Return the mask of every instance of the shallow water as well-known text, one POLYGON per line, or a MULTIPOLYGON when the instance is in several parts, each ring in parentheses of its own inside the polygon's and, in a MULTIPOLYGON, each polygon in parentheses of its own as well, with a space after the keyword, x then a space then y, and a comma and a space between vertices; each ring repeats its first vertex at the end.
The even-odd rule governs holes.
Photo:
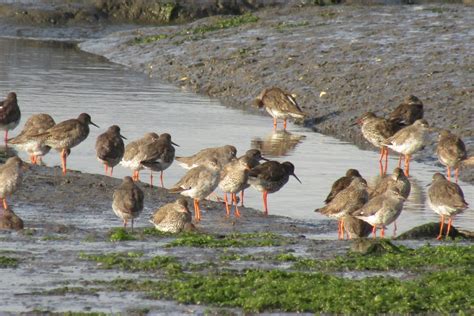
MULTIPOLYGON (((107 62, 102 58, 84 53, 70 45, 11 39, 0 39, 0 93, 3 97, 9 91, 16 91, 22 112, 22 120, 19 127, 12 132, 11 136, 18 134, 27 118, 33 114, 43 112, 51 114, 57 122, 75 117, 82 112, 88 112, 100 129, 91 126, 91 132, 87 140, 73 149, 67 167, 93 173, 102 173, 103 169, 95 157, 94 145, 96 137, 112 124, 118 124, 129 141, 141 137, 145 132, 154 131, 158 133, 169 132, 175 142, 179 144, 177 155, 186 156, 206 147, 234 144, 241 155, 252 146, 259 148, 269 157, 282 161, 289 160, 295 164, 297 174, 303 185, 292 178, 282 190, 269 196, 269 213, 287 216, 308 221, 318 221, 326 218, 313 212, 314 208, 320 207, 333 181, 344 174, 348 168, 356 168, 372 183, 378 175, 378 153, 369 151, 362 151, 354 146, 291 124, 287 133, 281 131, 272 133, 272 119, 265 115, 256 115, 223 106, 219 101, 189 93, 172 86, 160 84, 155 80, 150 80, 147 75, 133 72, 121 66, 107 62)), ((442 169, 424 164, 412 163, 412 193, 398 222, 399 232, 426 222, 439 220, 437 215, 426 206, 426 192, 433 173, 442 169)), ((165 186, 170 187, 184 174, 184 170, 174 163, 165 173, 165 186)), ((474 230, 474 212, 468 211, 456 218, 455 225, 474 230)), ((249 189, 246 193, 246 206, 262 209, 261 194, 249 189)), ((469 204, 474 203, 474 186, 460 183, 469 204)), ((59 156, 52 151, 44 160, 47 165, 59 165, 59 156)), ((130 176, 130 171, 119 166, 114 169, 114 177, 130 176)), ((141 180, 148 181, 149 171, 142 171, 141 180)), ((390 159, 389 171, 396 165, 395 159, 390 159)), ((27 159, 22 152, 20 157, 27 159)))

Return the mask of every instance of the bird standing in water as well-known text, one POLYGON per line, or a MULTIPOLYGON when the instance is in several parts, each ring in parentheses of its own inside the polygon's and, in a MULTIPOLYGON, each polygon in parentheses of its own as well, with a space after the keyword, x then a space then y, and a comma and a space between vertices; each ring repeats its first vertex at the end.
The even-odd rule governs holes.
POLYGON ((299 120, 303 119, 307 116, 301 109, 298 105, 293 95, 290 94, 277 87, 273 87, 271 88, 265 89, 259 94, 255 100, 255 105, 259 108, 263 108, 273 117, 274 121, 273 125, 275 130, 277 127, 277 119, 283 119, 284 121, 283 127, 286 131, 287 123, 287 119, 290 118, 299 119, 299 120))
POLYGON ((456 184, 458 181, 460 164, 467 159, 467 153, 465 145, 463 141, 456 135, 447 130, 441 130, 439 134, 437 149, 438 158, 441 163, 446 166, 447 170, 447 176, 449 181, 451 181, 451 168, 455 168, 455 178, 456 184))

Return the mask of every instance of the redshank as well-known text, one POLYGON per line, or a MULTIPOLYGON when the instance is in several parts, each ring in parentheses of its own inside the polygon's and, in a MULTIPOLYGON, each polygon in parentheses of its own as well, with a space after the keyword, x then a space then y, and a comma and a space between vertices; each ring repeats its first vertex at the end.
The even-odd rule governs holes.
POLYGON ((6 145, 8 141, 8 131, 14 129, 19 123, 21 118, 21 114, 20 109, 17 102, 17 96, 15 92, 10 92, 5 100, 0 101, 0 129, 5 131, 4 141, 6 145))
POLYGON ((24 224, 22 219, 13 212, 10 207, 9 207, 4 210, 2 214, 0 214, 0 229, 11 230, 20 230, 24 228, 24 224))
MULTIPOLYGON (((425 144, 428 133, 430 131, 429 126, 427 121, 423 119, 416 120, 414 124, 404 128, 399 131, 385 141, 384 144, 395 151, 399 153, 404 154, 405 158, 405 163, 404 170, 406 176, 409 176, 409 171, 410 161, 411 155, 423 148, 425 144)), ((399 168, 401 162, 399 159, 399 168)))
POLYGON ((434 173, 432 182, 428 191, 428 204, 433 211, 440 215, 440 230, 437 238, 438 240, 442 238, 443 229, 445 218, 448 217, 448 224, 446 233, 446 237, 448 237, 454 216, 462 212, 468 208, 468 203, 465 201, 463 192, 458 184, 449 181, 440 173, 434 173))
POLYGON ((385 140, 394 134, 396 130, 395 125, 391 123, 385 119, 377 116, 372 112, 367 112, 356 121, 361 125, 361 130, 364 138, 377 148, 380 148, 380 157, 379 161, 380 167, 380 171, 382 175, 386 173, 388 166, 388 149, 384 144, 385 140), (384 167, 383 160, 385 156, 385 165, 384 167))
POLYGON ((124 144, 123 139, 127 139, 120 133, 120 127, 116 125, 111 125, 105 133, 101 134, 97 137, 95 146, 97 159, 104 165, 106 175, 108 174, 108 170, 110 167, 110 176, 114 175, 113 174, 113 168, 122 160, 124 153, 124 144))
POLYGON ((155 144, 158 143, 159 135, 153 132, 151 133, 147 133, 141 138, 137 140, 133 141, 126 145, 124 155, 122 160, 120 163, 123 167, 130 168, 133 172, 133 180, 138 182, 139 178, 139 172, 143 167, 142 162, 147 161, 150 157, 150 149, 153 149, 155 144))
POLYGON ((274 121, 273 125, 275 130, 277 127, 277 119, 283 119, 284 123, 283 124, 285 130, 287 126, 287 118, 293 118, 299 120, 304 119, 307 115, 301 110, 296 101, 293 95, 290 94, 277 87, 273 87, 265 89, 259 94, 255 100, 255 105, 259 108, 264 108, 272 116, 274 121))
POLYGON ((127 224, 131 219, 131 228, 133 232, 134 219, 137 218, 142 211, 144 206, 144 196, 143 192, 134 182, 130 176, 125 176, 122 183, 115 191, 114 190, 112 207, 114 212, 117 216, 123 220, 123 227, 126 228, 127 224))
POLYGON ((267 197, 269 193, 273 193, 278 191, 288 182, 290 174, 299 182, 301 182, 294 172, 295 166, 290 162, 286 162, 280 163, 276 161, 268 161, 255 167, 249 171, 249 176, 248 183, 254 188, 260 192, 262 192, 264 208, 264 215, 268 216, 268 210, 267 197))
POLYGON ((8 158, 4 165, 0 166, 0 200, 2 203, 4 209, 8 209, 7 197, 11 196, 19 187, 21 185, 23 178, 23 171, 27 170, 27 166, 18 156, 8 158))
POLYGON ((195 220, 200 221, 201 219, 201 213, 199 205, 199 201, 205 198, 209 195, 216 189, 219 182, 220 174, 220 167, 218 161, 215 159, 210 159, 203 164, 188 171, 169 191, 173 193, 179 193, 194 199, 194 204, 195 220))
POLYGON ((447 130, 441 130, 439 134, 437 149, 437 153, 439 161, 447 168, 447 174, 448 180, 451 180, 451 168, 455 168, 455 177, 456 183, 458 182, 459 172, 459 167, 462 161, 467 160, 467 153, 465 145, 463 141, 456 135, 447 130))
POLYGON ((423 110, 423 104, 420 99, 413 95, 409 95, 404 99, 402 103, 391 112, 388 116, 388 120, 396 124, 400 127, 411 125, 417 120, 422 119, 424 111, 423 110))
POLYGON ((178 198, 175 202, 166 204, 159 208, 155 212, 150 220, 157 230, 164 232, 174 233, 178 233, 184 230, 187 225, 191 225, 192 219, 192 215, 188 208, 188 204, 187 200, 183 198, 178 198))
POLYGON ((164 187, 163 176, 163 171, 170 167, 174 160, 175 156, 175 149, 172 145, 180 147, 171 140, 171 135, 167 133, 162 133, 159 137, 157 141, 144 146, 143 150, 147 153, 147 159, 141 162, 144 167, 150 169, 150 185, 153 186, 153 171, 160 172, 160 177, 161 187, 164 187))
POLYGON ((220 168, 232 160, 236 158, 237 151, 235 147, 231 145, 227 145, 220 147, 208 148, 200 150, 199 152, 191 156, 187 157, 175 157, 181 167, 187 169, 191 169, 200 165, 204 164, 212 159, 216 160, 220 168))
POLYGON ((345 176, 340 178, 334 182, 331 188, 331 190, 326 199, 324 202, 327 204, 331 202, 337 194, 349 186, 352 181, 354 177, 362 178, 362 177, 358 171, 359 170, 353 169, 348 169, 345 176))
POLYGON ((55 125, 55 121, 50 115, 46 114, 37 114, 30 117, 26 122, 21 133, 17 136, 8 140, 8 143, 12 144, 19 149, 27 152, 30 158, 30 160, 33 164, 37 164, 41 163, 41 158, 45 155, 50 151, 51 147, 42 144, 41 140, 30 136, 42 133, 55 125))
POLYGON ((354 177, 349 186, 340 192, 332 199, 330 203, 323 207, 315 210, 315 211, 327 216, 338 220, 338 239, 344 239, 344 230, 343 217, 350 215, 350 214, 363 206, 368 201, 367 185, 366 181, 359 177, 354 177))
POLYGON ((399 216, 403 208, 404 198, 396 187, 390 187, 386 192, 371 199, 360 209, 351 214, 353 216, 365 221, 373 226, 373 236, 375 239, 377 228, 381 228, 381 237, 385 238, 385 227, 394 222, 399 216))
MULTIPOLYGON (((269 161, 267 158, 263 157, 261 151, 257 149, 249 149, 251 150, 247 150, 247 152, 242 156, 238 158, 240 159, 246 157, 248 164, 249 168, 251 169, 259 165, 261 160, 268 161, 269 161)), ((251 186, 247 182, 244 186, 244 188, 240 191, 241 205, 242 206, 244 206, 244 190, 251 186)))
POLYGON ((411 184, 409 180, 405 175, 403 170, 398 167, 394 169, 392 174, 384 177, 373 189, 374 190, 369 190, 369 198, 372 198, 378 195, 385 193, 390 187, 394 187, 398 189, 401 195, 406 199, 407 199, 410 193, 411 189, 411 184))
POLYGON ((89 134, 89 124, 99 127, 94 123, 92 122, 89 114, 85 113, 81 113, 77 119, 71 119, 59 123, 42 133, 31 136, 38 139, 40 139, 43 145, 53 148, 61 152, 62 170, 63 175, 65 175, 67 171, 67 162, 68 150, 76 146, 86 139, 89 134))
POLYGON ((250 158, 245 155, 232 161, 225 165, 221 172, 220 176, 220 180, 218 186, 224 194, 224 199, 227 217, 230 215, 230 209, 234 203, 235 207, 234 215, 237 217, 241 216, 237 203, 238 205, 236 194, 241 191, 245 188, 247 184, 250 167, 250 158), (231 195, 230 207, 227 198, 227 192, 231 195))

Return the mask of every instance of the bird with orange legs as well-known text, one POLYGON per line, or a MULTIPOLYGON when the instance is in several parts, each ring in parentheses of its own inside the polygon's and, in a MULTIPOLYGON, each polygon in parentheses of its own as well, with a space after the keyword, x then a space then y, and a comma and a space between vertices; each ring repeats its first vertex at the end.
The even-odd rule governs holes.
POLYGON ((353 212, 359 209, 368 201, 367 183, 362 177, 353 177, 352 180, 348 186, 337 194, 326 206, 325 206, 314 211, 338 220, 338 239, 344 239, 344 223, 343 218, 349 215, 353 212))
POLYGON ((144 194, 138 185, 135 184, 131 177, 128 176, 124 177, 121 185, 115 190, 113 194, 113 198, 112 207, 114 212, 118 217, 122 219, 123 223, 123 227, 126 228, 128 221, 131 221, 131 229, 133 232, 134 219, 138 217, 142 211, 144 206, 144 194))
POLYGON ((452 224, 454 216, 462 212, 468 208, 468 204, 465 200, 463 191, 458 184, 449 181, 440 173, 435 173, 433 176, 432 182, 428 190, 428 204, 433 211, 440 215, 440 229, 439 234, 437 237, 438 240, 442 239, 443 229, 445 218, 448 217, 448 224, 446 233, 446 237, 448 237, 452 224))
POLYGON ((64 176, 67 171, 67 164, 68 150, 78 145, 88 137, 89 133, 89 124, 99 127, 94 123, 92 122, 89 114, 85 113, 81 113, 77 119, 72 119, 61 122, 55 125, 42 133, 30 136, 40 140, 43 145, 53 148, 61 152, 62 172, 64 176))
MULTIPOLYGON (((133 174, 132 179, 135 181, 139 181, 139 171, 145 167, 141 163, 150 159, 150 151, 159 140, 159 134, 152 132, 151 133, 147 133, 141 138, 137 140, 133 141, 126 145, 123 157, 120 163, 123 167, 132 169, 133 174)), ((152 183, 149 184, 152 185, 152 183)))
POLYGON ((15 92, 10 92, 5 100, 0 101, 0 130, 5 130, 4 140, 5 144, 8 144, 8 134, 9 130, 12 130, 17 127, 20 121, 21 117, 21 112, 17 102, 17 96, 15 92))
POLYGON ((284 120, 283 126, 286 131, 287 125, 287 119, 292 118, 298 120, 302 120, 307 116, 301 109, 298 105, 295 99, 294 95, 288 93, 277 87, 271 87, 263 90, 257 97, 254 102, 255 106, 259 108, 263 108, 272 116, 274 121, 273 124, 275 130, 277 127, 277 120, 280 119, 284 120))
POLYGON ((15 137, 8 140, 8 143, 14 145, 15 147, 28 153, 30 160, 32 164, 40 164, 42 157, 48 153, 51 148, 43 144, 41 140, 31 136, 42 133, 49 129, 55 125, 55 121, 50 115, 46 114, 37 114, 31 116, 26 122, 20 134, 15 137))
POLYGON ((194 199, 194 207, 195 221, 201 221, 201 210, 199 205, 199 201, 206 198, 209 195, 217 188, 220 178, 220 166, 218 162, 214 157, 197 167, 190 169, 170 190, 171 193, 179 193, 184 196, 187 196, 194 199))
POLYGON ((280 163, 277 161, 269 161, 255 167, 249 171, 249 177, 248 182, 253 188, 262 193, 264 208, 264 215, 268 216, 268 206, 267 199, 269 193, 273 193, 278 191, 288 182, 290 174, 299 182, 301 182, 294 172, 295 168, 291 162, 286 162, 280 163))
MULTIPOLYGON (((249 168, 251 169, 259 165, 261 160, 268 161, 270 160, 264 157, 263 158, 261 151, 257 149, 251 149, 246 151, 246 153, 242 156, 238 158, 241 159, 245 159, 248 163, 249 168)), ((250 185, 247 180, 242 190, 240 192, 240 203, 243 208, 244 204, 244 190, 251 186, 250 185)))
POLYGON ((224 194, 224 199, 226 211, 226 215, 230 217, 230 209, 233 203, 235 206, 235 210, 234 214, 236 218, 241 216, 240 212, 238 208, 237 198, 236 194, 243 190, 247 184, 250 167, 250 158, 244 155, 238 159, 233 160, 224 166, 221 172, 220 176, 220 180, 218 186, 224 194), (227 196, 228 192, 231 196, 230 207, 228 201, 227 196))
POLYGON ((465 145, 463 141, 456 135, 447 130, 441 130, 439 134, 437 149, 437 153, 439 161, 447 168, 447 176, 449 181, 451 181, 451 168, 455 168, 455 180, 457 184, 459 175, 459 168, 462 162, 467 159, 467 153, 465 145))
MULTIPOLYGON (((397 152, 405 156, 405 163, 404 167, 405 175, 409 177, 411 155, 417 152, 422 149, 425 145, 426 141, 428 135, 431 130, 427 121, 423 119, 416 120, 414 124, 404 128, 399 131, 392 136, 387 139, 383 144, 397 152)), ((399 159, 399 168, 401 163, 399 159)))
POLYGON ((113 174, 113 168, 122 160, 124 153, 124 144, 123 139, 127 139, 120 133, 120 127, 116 125, 111 125, 105 133, 101 134, 97 137, 95 146, 97 159, 104 165, 106 176, 108 173, 109 168, 111 177, 113 174))
POLYGON ((358 119, 356 124, 361 125, 361 130, 364 137, 367 141, 376 147, 380 149, 380 157, 379 162, 380 168, 380 172, 383 176, 387 172, 388 164, 388 155, 389 153, 387 147, 384 143, 386 139, 395 134, 396 126, 392 123, 385 119, 381 117, 377 117, 373 112, 367 112, 358 119), (383 162, 385 157, 385 166, 383 162))
POLYGON ((7 197, 11 196, 20 186, 22 182, 23 178, 23 172, 27 169, 27 165, 17 156, 8 158, 4 165, 0 165, 0 200, 4 209, 8 209, 7 197))

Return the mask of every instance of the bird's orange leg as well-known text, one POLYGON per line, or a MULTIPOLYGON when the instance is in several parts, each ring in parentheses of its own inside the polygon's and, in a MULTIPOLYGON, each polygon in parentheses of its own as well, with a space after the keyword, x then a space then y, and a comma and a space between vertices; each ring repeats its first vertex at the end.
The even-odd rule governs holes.
POLYGON ((267 199, 268 193, 269 192, 265 191, 263 193, 264 210, 264 215, 267 216, 268 216, 268 210, 267 199))
POLYGON ((240 210, 239 212, 238 206, 237 197, 235 193, 232 193, 232 197, 235 207, 235 211, 234 213, 235 217, 239 218, 241 217, 240 210))
POLYGON ((410 155, 406 154, 408 155, 405 155, 405 174, 408 178, 409 174, 410 158, 411 158, 410 155))
POLYGON ((108 165, 106 164, 104 164, 105 175, 108 175, 108 165))
POLYGON ((163 171, 161 171, 160 175, 160 179, 161 187, 164 188, 163 175, 163 171))
POLYGON ((374 224, 372 231, 373 237, 375 240, 376 236, 376 232, 377 228, 374 224))
POLYGON ((34 155, 30 155, 29 158, 31 163, 34 164, 35 164, 35 156, 34 155))
POLYGON ((385 234, 385 228, 386 227, 382 226, 381 231, 381 238, 384 238, 385 234))
POLYGON ((387 173, 388 165, 388 158, 389 152, 387 147, 384 147, 385 155, 385 160, 384 175, 387 173))
POLYGON ((4 142, 6 146, 8 142, 8 130, 5 131, 4 142))
POLYGON ((228 202, 227 193, 224 193, 224 199, 226 211, 226 216, 229 217, 230 215, 230 210, 228 202))
POLYGON ((197 199, 195 199, 193 200, 194 204, 194 210, 195 220, 198 221, 199 221, 198 210, 198 204, 197 199))
POLYGON ((287 127, 287 119, 284 119, 284 122, 283 125, 285 131, 287 127))
POLYGON ((3 198, 2 201, 3 208, 6 210, 8 207, 7 201, 6 198, 3 198))
POLYGON ((398 164, 398 168, 401 168, 402 154, 399 155, 398 164))
POLYGON ((459 168, 458 166, 455 170, 455 179, 456 183, 458 183, 459 173, 459 168))
POLYGON ((65 175, 66 175, 67 169, 67 163, 66 158, 67 160, 67 153, 65 149, 62 149, 61 153, 62 169, 62 174, 65 175))
POLYGON ((273 125, 274 131, 277 127, 277 119, 276 118, 272 119, 275 121, 273 121, 273 125))
POLYGON ((345 230, 343 218, 342 217, 340 221, 341 223, 341 239, 344 240, 344 234, 345 230))
POLYGON ((440 224, 440 229, 439 234, 436 239, 439 240, 442 238, 442 235, 444 223, 444 217, 445 216, 441 215, 440 224))
POLYGON ((446 234, 446 238, 447 238, 449 237, 449 233, 452 225, 452 217, 450 217, 448 221, 448 225, 446 234))
POLYGON ((380 169, 380 173, 383 177, 383 163, 384 149, 385 148, 381 147, 380 152, 379 165, 380 169))
POLYGON ((451 170, 449 166, 445 167, 447 168, 447 175, 448 181, 451 181, 451 170))
POLYGON ((110 175, 112 178, 113 174, 113 167, 111 167, 110 170, 110 175))
POLYGON ((244 207, 244 190, 242 190, 240 194, 241 198, 241 206, 244 207))
POLYGON ((198 221, 202 220, 201 219, 201 210, 199 204, 199 200, 197 199, 195 200, 197 201, 196 204, 198 212, 198 221))

